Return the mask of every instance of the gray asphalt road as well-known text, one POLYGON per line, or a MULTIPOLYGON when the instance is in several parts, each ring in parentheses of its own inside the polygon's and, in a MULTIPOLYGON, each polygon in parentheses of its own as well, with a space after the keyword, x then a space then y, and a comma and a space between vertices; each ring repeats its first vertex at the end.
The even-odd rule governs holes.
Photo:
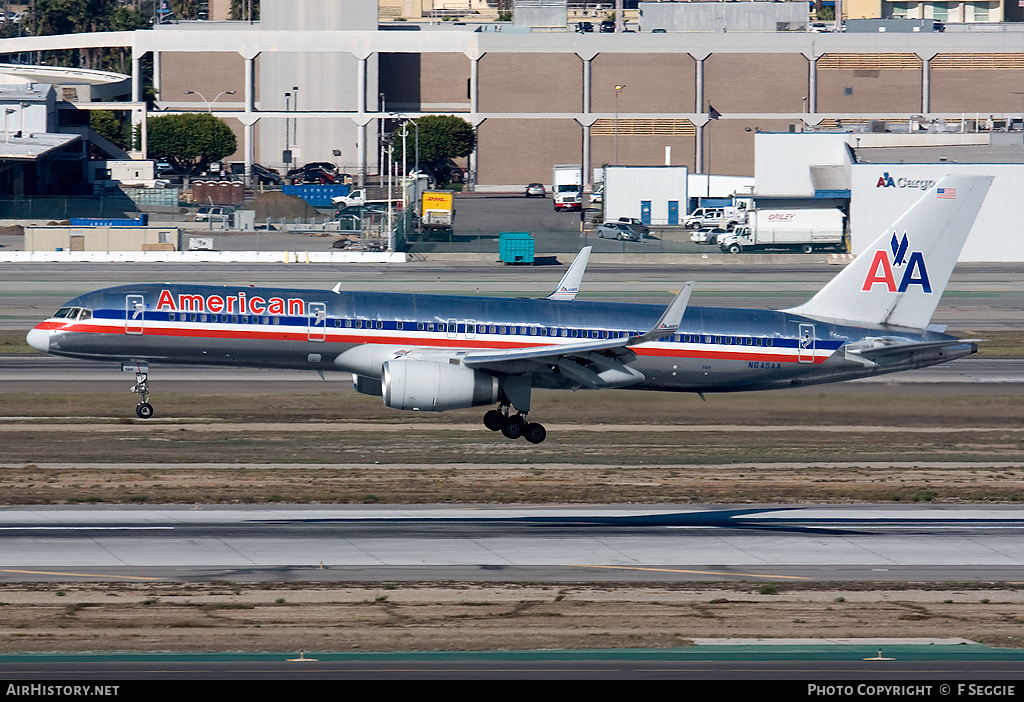
POLYGON ((17 581, 78 575, 90 580, 133 576, 188 581, 196 578, 226 580, 351 580, 355 575, 372 580, 475 579, 513 581, 631 581, 812 580, 975 581, 1015 579, 1024 565, 1024 509, 1019 507, 879 506, 801 508, 792 506, 719 508, 668 505, 660 507, 607 506, 603 507, 554 506, 535 508, 406 506, 402 507, 211 508, 169 507, 164 509, 10 508, 0 513, 0 580, 17 581))

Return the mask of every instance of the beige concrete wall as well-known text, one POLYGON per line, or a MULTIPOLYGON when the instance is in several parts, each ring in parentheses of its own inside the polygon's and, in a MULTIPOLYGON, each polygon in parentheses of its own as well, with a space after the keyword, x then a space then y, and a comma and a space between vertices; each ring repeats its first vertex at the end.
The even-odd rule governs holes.
POLYGON ((1024 107, 1024 82, 1024 54, 1016 54, 969 56, 960 54, 939 54, 931 60, 930 112, 939 112, 989 113, 996 112, 1023 113, 1024 107))
POLYGON ((527 54, 506 53, 502 54, 487 54, 480 59, 479 70, 480 92, 480 112, 580 112, 582 108, 582 60, 574 54, 551 54, 547 53, 527 54))
POLYGON ((801 128, 800 121, 763 119, 749 121, 743 120, 731 121, 725 120, 711 121, 705 129, 704 140, 704 150, 705 172, 720 175, 754 176, 754 139, 757 132, 787 132, 792 124, 797 131, 801 128))
POLYGON ((185 90, 200 91, 207 100, 212 100, 222 91, 236 90, 236 95, 223 95, 216 103, 218 109, 223 111, 225 102, 243 103, 244 97, 244 59, 236 52, 204 52, 200 53, 180 52, 161 52, 160 93, 157 100, 176 103, 194 103, 196 109, 206 109, 207 105, 198 95, 186 95, 185 90))
POLYGON ((922 79, 922 61, 912 54, 877 54, 873 55, 847 55, 835 60, 829 55, 818 60, 817 81, 817 108, 818 112, 915 113, 921 111, 922 79))
POLYGON ((619 110, 624 113, 637 112, 692 112, 695 108, 695 62, 690 56, 683 54, 600 54, 593 59, 591 65, 591 112, 613 112, 615 108, 615 85, 626 85, 619 93, 619 110))
POLYGON ((553 164, 581 163, 582 143, 582 127, 574 120, 487 119, 478 128, 478 185, 503 184, 524 184, 535 181, 550 186, 553 164))
POLYGON ((390 111, 408 110, 413 111, 469 111, 468 83, 470 76, 470 61, 463 53, 424 54, 418 53, 384 53, 379 55, 380 85, 390 111))
POLYGON ((591 135, 591 159, 593 167, 618 164, 645 166, 658 166, 665 165, 665 147, 671 147, 670 157, 671 161, 670 165, 684 165, 689 167, 692 173, 694 167, 696 140, 695 135, 618 135, 618 162, 615 156, 615 135, 591 135))
POLYGON ((179 236, 177 228, 173 227, 57 227, 25 227, 25 251, 34 251, 78 250, 85 251, 141 251, 145 245, 150 246, 162 243, 161 238, 172 246, 172 250, 176 250, 179 236))
POLYGON ((706 101, 722 114, 733 113, 777 113, 781 112, 800 113, 804 108, 803 98, 807 96, 808 76, 808 60, 800 54, 714 54, 705 59, 704 80, 706 101))

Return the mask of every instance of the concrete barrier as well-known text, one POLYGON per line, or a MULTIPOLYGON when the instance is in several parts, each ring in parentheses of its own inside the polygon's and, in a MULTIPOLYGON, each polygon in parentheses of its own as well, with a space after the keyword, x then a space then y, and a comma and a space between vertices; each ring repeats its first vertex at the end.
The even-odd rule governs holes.
POLYGON ((405 263, 408 259, 407 253, 393 252, 318 251, 313 252, 273 251, 115 251, 108 252, 55 251, 12 251, 0 253, 0 262, 12 263, 23 262, 45 262, 49 263, 82 262, 196 263, 201 262, 226 263, 405 263))

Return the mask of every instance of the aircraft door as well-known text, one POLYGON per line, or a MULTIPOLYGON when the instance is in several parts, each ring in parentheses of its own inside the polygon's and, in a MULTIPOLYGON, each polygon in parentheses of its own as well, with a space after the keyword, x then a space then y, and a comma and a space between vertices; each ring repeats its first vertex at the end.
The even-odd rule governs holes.
POLYGON ((308 303, 308 341, 314 341, 321 342, 325 341, 326 331, 326 303, 308 303))
POLYGON ((798 362, 803 363, 813 363, 814 359, 815 341, 815 330, 813 324, 799 324, 798 354, 798 362))
POLYGON ((143 334, 144 324, 144 311, 145 309, 144 296, 137 294, 126 295, 125 307, 126 311, 125 330, 125 334, 135 334, 139 335, 143 334))

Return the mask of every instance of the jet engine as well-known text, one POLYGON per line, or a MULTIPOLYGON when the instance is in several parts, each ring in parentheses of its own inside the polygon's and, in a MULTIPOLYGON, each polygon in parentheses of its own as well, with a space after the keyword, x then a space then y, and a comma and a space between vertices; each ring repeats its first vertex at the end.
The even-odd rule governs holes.
POLYGON ((405 410, 440 411, 466 408, 497 403, 499 395, 499 383, 497 377, 471 369, 459 364, 403 359, 386 361, 382 367, 382 387, 384 404, 391 408, 405 410))

